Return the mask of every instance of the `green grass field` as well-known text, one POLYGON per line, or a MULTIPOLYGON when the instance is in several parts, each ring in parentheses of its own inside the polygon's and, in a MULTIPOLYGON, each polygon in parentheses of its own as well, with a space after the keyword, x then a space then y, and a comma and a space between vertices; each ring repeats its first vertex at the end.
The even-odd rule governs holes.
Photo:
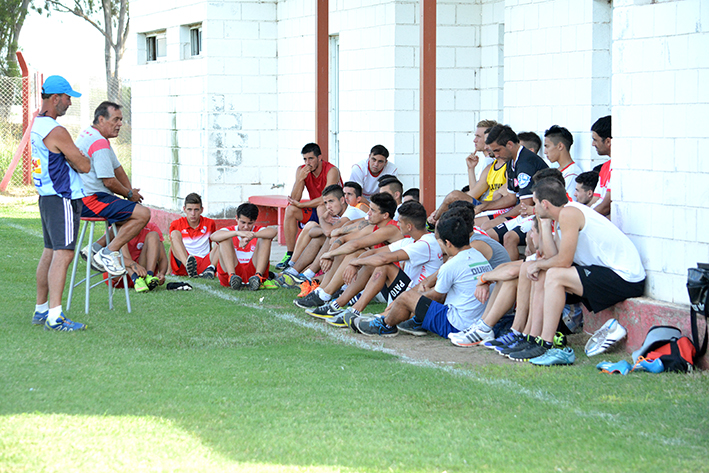
POLYGON ((132 295, 133 313, 127 314, 121 293, 115 297, 116 311, 107 311, 104 288, 94 289, 91 315, 84 315, 82 294, 68 316, 89 325, 83 333, 50 333, 30 324, 35 296, 35 269, 43 243, 36 205, 5 203, 0 208, 0 278, 5 312, 0 343, 0 472, 76 471, 275 472, 493 471, 686 472, 709 471, 709 377, 702 372, 688 375, 635 373, 624 377, 599 374, 593 366, 602 359, 617 360, 627 355, 616 352, 590 361, 577 346, 578 364, 568 367, 542 368, 520 363, 488 364, 441 364, 414 362, 313 320, 292 305, 293 291, 234 292, 220 287, 216 281, 197 281, 193 292, 158 291, 132 295))

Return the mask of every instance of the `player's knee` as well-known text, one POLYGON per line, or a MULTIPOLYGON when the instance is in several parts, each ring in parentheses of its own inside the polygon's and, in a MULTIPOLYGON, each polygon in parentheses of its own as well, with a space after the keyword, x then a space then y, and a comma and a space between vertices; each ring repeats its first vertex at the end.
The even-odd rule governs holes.
POLYGON ((140 221, 144 222, 146 225, 150 219, 151 215, 150 209, 144 206, 140 205, 136 205, 133 212, 132 217, 140 221))
POLYGON ((519 245, 520 239, 516 232, 508 232, 504 235, 503 239, 505 248, 506 247, 516 247, 519 245))

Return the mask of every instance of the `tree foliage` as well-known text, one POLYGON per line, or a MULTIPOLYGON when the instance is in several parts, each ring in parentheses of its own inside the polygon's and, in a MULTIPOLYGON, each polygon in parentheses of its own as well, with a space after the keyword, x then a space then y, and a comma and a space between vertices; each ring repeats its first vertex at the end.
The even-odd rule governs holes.
POLYGON ((17 50, 20 32, 24 23, 28 10, 30 6, 31 0, 0 0, 0 76, 19 76, 19 69, 17 65, 15 54, 17 50))
POLYGON ((87 21, 100 32, 104 39, 105 59, 105 66, 108 100, 117 101, 120 94, 120 84, 119 65, 124 53, 129 27, 128 0, 45 0, 46 7, 57 12, 71 13, 87 21))

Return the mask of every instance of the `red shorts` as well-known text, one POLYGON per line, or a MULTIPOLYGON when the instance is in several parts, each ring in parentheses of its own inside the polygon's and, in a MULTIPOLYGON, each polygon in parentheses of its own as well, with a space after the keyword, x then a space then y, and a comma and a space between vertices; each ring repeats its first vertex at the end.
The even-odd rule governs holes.
MULTIPOLYGON (((252 260, 245 264, 237 263, 235 269, 235 273, 240 277, 245 284, 251 276, 256 275, 256 270, 252 260)), ((225 272, 219 262, 217 265, 217 275, 221 285, 225 287, 230 287, 229 274, 225 272)))
MULTIPOLYGON (((123 276, 113 277, 113 287, 117 289, 119 288, 123 288, 123 276)), ((128 284, 128 288, 133 288, 134 284, 132 278, 126 274, 126 279, 128 284)), ((108 281, 107 279, 109 276, 107 272, 103 272, 103 276, 105 284, 108 285, 108 281)))
MULTIPOLYGON (((173 254, 170 250, 170 264, 172 271, 173 275, 182 276, 188 276, 186 268, 183 262, 177 261, 173 254)), ((202 274, 211 263, 209 253, 204 257, 193 256, 197 259, 197 273, 202 274)))

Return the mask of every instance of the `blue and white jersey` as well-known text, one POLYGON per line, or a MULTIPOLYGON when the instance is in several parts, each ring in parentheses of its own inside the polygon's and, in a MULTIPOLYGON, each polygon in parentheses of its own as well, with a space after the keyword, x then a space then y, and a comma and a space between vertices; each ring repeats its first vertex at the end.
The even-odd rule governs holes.
POLYGON ((32 168, 32 174, 35 186, 40 196, 55 195, 69 199, 79 199, 85 196, 82 183, 78 173, 71 167, 62 153, 54 153, 48 150, 43 140, 53 129, 61 125, 51 117, 37 116, 34 121, 31 132, 32 168))

